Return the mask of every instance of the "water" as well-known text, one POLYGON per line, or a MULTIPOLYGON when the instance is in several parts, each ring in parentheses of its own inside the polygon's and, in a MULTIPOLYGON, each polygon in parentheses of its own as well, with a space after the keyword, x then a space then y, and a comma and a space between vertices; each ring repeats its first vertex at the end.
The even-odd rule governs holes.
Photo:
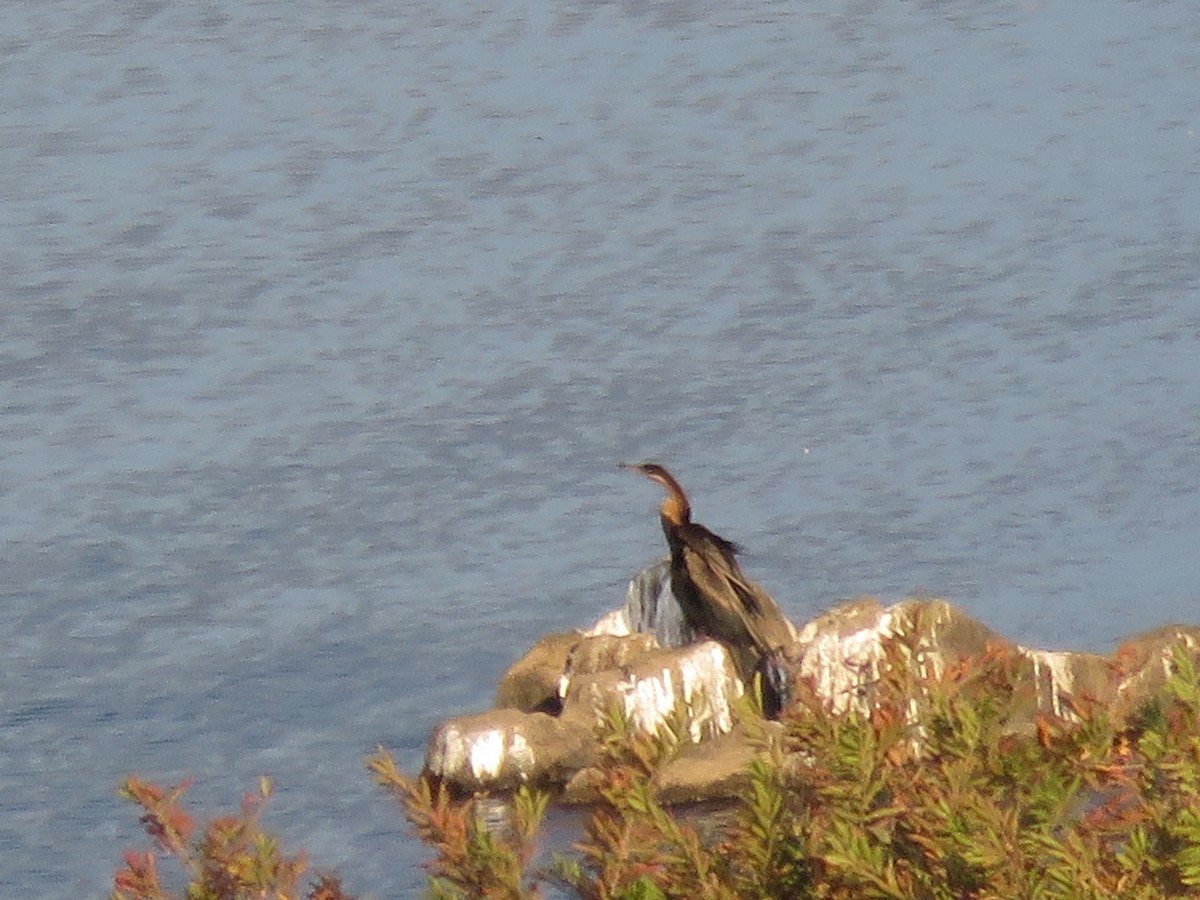
POLYGON ((421 851, 364 771, 363 758, 382 742, 415 767, 435 720, 488 705, 497 675, 543 632, 585 625, 620 601, 628 576, 661 551, 653 489, 614 465, 651 456, 671 466, 692 492, 697 519, 751 548, 746 564, 798 622, 845 596, 945 595, 1007 636, 1033 645, 1107 651, 1123 637, 1171 621, 1195 622, 1200 468, 1200 140, 1196 84, 1200 17, 1185 4, 1007 5, 956 3, 515 4, 101 3, 9 3, 0 54, 0 372, 0 490, 4 491, 0 748, 0 893, 14 896, 103 897, 123 848, 144 844, 115 787, 128 771, 169 782, 195 776, 191 797, 209 814, 231 807, 267 773, 279 784, 266 824, 364 896, 405 897, 419 888, 421 851))

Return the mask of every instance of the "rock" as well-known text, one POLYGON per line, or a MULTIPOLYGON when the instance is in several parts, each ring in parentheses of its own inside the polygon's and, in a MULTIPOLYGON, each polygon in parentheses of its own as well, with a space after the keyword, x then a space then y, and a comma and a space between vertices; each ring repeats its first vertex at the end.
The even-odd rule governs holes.
MULTIPOLYGON (((653 776, 659 799, 666 804, 680 804, 733 799, 744 795, 749 785, 748 765, 761 751, 761 741, 776 739, 783 733, 779 722, 763 722, 758 727, 764 733, 755 737, 744 725, 736 725, 732 731, 698 743, 683 743, 673 758, 666 762, 653 776)), ((567 783, 559 797, 560 801, 567 804, 593 803, 599 799, 598 789, 603 783, 603 772, 590 766, 576 773, 567 783)))
POLYGON ((601 634, 579 638, 570 650, 559 684, 559 696, 565 696, 571 679, 614 669, 620 669, 660 647, 653 634, 635 634, 621 636, 601 634))
POLYGON ((805 626, 793 648, 793 670, 798 677, 810 679, 818 695, 829 701, 834 712, 843 713, 853 708, 863 714, 870 711, 874 686, 892 660, 903 664, 915 690, 985 658, 1005 663, 1015 683, 1028 685, 1026 705, 1015 704, 1011 726, 1017 728, 1033 727, 1036 713, 1075 720, 1074 701, 1108 703, 1115 694, 1108 659, 1094 654, 1027 649, 1003 638, 944 600, 910 599, 885 608, 869 597, 839 606, 805 626))
POLYGON ((1135 712, 1152 697, 1161 696, 1164 685, 1173 670, 1172 661, 1177 648, 1181 649, 1195 661, 1200 661, 1200 628, 1180 625, 1170 625, 1131 638, 1120 645, 1110 661, 1116 684, 1114 690, 1114 716, 1127 717, 1135 712))
POLYGON ((559 705, 559 682, 566 667, 570 651, 581 641, 581 632, 550 634, 539 640, 524 656, 510 667, 502 677, 497 688, 495 703, 496 709, 512 709, 528 712, 540 711, 557 713, 559 705))
MULTIPOLYGON (((710 641, 673 649, 659 649, 650 635, 634 635, 627 638, 575 638, 579 664, 586 672, 570 677, 558 717, 512 708, 501 708, 471 716, 448 719, 436 728, 427 748, 425 770, 461 793, 489 790, 510 790, 522 784, 559 785, 598 758, 597 726, 612 704, 618 704, 631 723, 650 734, 675 717, 677 703, 682 714, 680 739, 697 742, 732 729, 734 722, 733 706, 744 690, 724 646, 710 641), (594 669, 606 660, 623 660, 612 665, 594 669)), ((536 645, 527 668, 543 671, 556 654, 536 645)), ((501 693, 514 693, 516 688, 506 688, 501 693)))
POLYGON ((690 803, 721 799, 734 799, 745 795, 750 783, 747 767, 754 758, 762 753, 762 741, 780 738, 783 727, 778 721, 760 722, 752 730, 740 723, 731 731, 699 744, 687 745, 654 775, 661 801, 668 804, 690 803))
POLYGON ((1025 710, 1015 709, 1009 724, 1015 729, 1023 726, 1034 727, 1034 714, 1043 714, 1070 721, 1081 721, 1077 708, 1095 704, 1108 705, 1116 694, 1110 660, 1106 657, 1088 653, 1040 650, 1021 647, 1016 650, 1020 661, 1012 673, 1015 683, 1026 683, 1032 686, 1033 700, 1025 710))
POLYGON ((795 677, 808 680, 817 695, 827 700, 833 713, 842 714, 853 708, 865 714, 870 711, 872 694, 890 657, 904 661, 914 676, 939 679, 946 670, 999 645, 1016 649, 985 626, 942 600, 907 600, 885 608, 871 597, 844 603, 802 627, 794 645, 784 654, 795 677))
POLYGON ((499 709, 472 716, 449 719, 434 729, 427 748, 425 771, 460 793, 483 791, 511 791, 526 783, 548 786, 564 784, 572 774, 595 761, 597 748, 589 723, 537 713, 528 714, 514 709, 499 709))
POLYGON ((692 642, 692 635, 670 590, 669 559, 664 558, 643 569, 628 584, 625 606, 605 615, 588 630, 548 635, 540 640, 503 675, 498 686, 495 703, 496 708, 512 708, 528 712, 541 711, 556 714, 563 690, 560 682, 564 674, 569 678, 573 672, 590 673, 622 665, 635 654, 659 647, 680 647, 692 642), (615 639, 630 638, 627 644, 615 639))
POLYGON ((582 715, 597 723, 614 703, 619 704, 629 721, 645 732, 654 733, 675 715, 677 705, 682 708, 684 734, 679 736, 697 742, 708 736, 727 732, 734 726, 733 705, 745 692, 728 653, 718 642, 707 641, 680 648, 652 649, 621 666, 574 677, 564 699, 564 714, 582 715))
POLYGON ((625 636, 632 634, 653 635, 660 647, 682 647, 694 640, 694 634, 687 624, 671 590, 669 567, 669 557, 664 557, 639 572, 629 583, 624 606, 605 615, 583 634, 590 636, 604 635, 625 636))
POLYGON ((540 640, 502 676, 496 692, 495 708, 547 713, 557 716, 561 711, 561 702, 571 678, 578 674, 589 674, 618 667, 658 646, 652 634, 636 634, 620 636, 601 634, 591 636, 577 631, 548 635, 540 640))
POLYGON ((695 637, 672 593, 669 568, 670 558, 664 557, 640 572, 633 578, 628 586, 624 611, 629 630, 634 633, 652 634, 661 647, 682 647, 692 642, 695 637))

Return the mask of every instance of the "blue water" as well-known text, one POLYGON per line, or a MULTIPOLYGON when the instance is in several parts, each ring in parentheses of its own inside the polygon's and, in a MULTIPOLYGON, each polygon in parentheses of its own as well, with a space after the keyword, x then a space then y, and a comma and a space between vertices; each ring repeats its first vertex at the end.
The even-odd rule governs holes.
POLYGON ((1031 645, 1109 651, 1124 637, 1171 621, 1197 622, 1200 453, 1200 16, 1188 4, 977 4, 969 2, 502 4, 250 2, 123 3, 8 3, 0 49, 0 480, 4 576, 0 583, 0 894, 35 897, 104 897, 123 848, 145 844, 115 787, 128 771, 171 783, 190 775, 201 811, 228 810, 267 773, 279 787, 265 824, 364 896, 405 897, 419 888, 422 851, 364 771, 363 758, 382 742, 415 768, 434 721, 488 705, 496 678, 540 633, 586 625, 619 602, 628 576, 661 551, 654 488, 615 468, 618 460, 660 459, 691 489, 697 519, 751 548, 745 565, 799 622, 846 596, 944 595, 1007 636, 1031 645))

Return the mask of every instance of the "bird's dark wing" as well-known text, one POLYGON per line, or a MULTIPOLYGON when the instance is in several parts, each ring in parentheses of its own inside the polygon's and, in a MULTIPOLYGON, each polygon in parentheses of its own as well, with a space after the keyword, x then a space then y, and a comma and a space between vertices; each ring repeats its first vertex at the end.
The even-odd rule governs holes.
POLYGON ((785 619, 772 599, 762 588, 744 576, 735 558, 736 546, 697 524, 680 533, 680 548, 684 565, 700 596, 705 600, 718 631, 730 639, 740 631, 763 653, 791 642, 792 632, 785 619))

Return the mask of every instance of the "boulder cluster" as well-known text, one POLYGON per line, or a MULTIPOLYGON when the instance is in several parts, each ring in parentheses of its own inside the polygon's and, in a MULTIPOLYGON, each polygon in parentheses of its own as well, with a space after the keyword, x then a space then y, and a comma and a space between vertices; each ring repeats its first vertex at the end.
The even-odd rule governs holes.
MULTIPOLYGON (((624 607, 606 615, 590 629, 545 636, 505 673, 499 684, 493 710, 446 720, 433 729, 426 755, 425 771, 460 793, 508 791, 527 783, 559 790, 563 802, 592 800, 593 768, 600 758, 599 723, 616 706, 632 726, 653 735, 668 722, 681 733, 684 746, 656 775, 661 798, 671 803, 734 797, 745 785, 745 768, 779 724, 756 718, 730 654, 722 644, 691 635, 671 593, 666 560, 651 565, 631 580, 624 607)), ((1127 640, 1112 656, 1026 648, 1004 638, 942 599, 907 599, 889 606, 867 597, 839 605, 798 629, 784 656, 790 679, 820 701, 825 714, 871 713, 873 690, 891 667, 904 665, 915 693, 924 681, 967 669, 983 660, 1003 660, 1026 701, 1010 721, 1013 729, 1034 728, 1038 715, 1073 720, 1080 703, 1104 705, 1114 716, 1128 715, 1163 686, 1175 646, 1195 653, 1200 645, 1200 629, 1173 625, 1127 640)))

